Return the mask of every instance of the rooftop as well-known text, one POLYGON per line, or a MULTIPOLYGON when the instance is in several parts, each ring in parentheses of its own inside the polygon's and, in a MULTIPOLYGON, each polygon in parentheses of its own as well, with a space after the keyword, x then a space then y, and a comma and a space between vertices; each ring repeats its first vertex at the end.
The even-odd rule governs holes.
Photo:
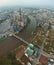
POLYGON ((39 60, 42 65, 47 65, 48 63, 48 61, 46 57, 42 55, 41 56, 39 60))
POLYGON ((18 49, 16 49, 16 59, 18 60, 23 54, 25 50, 25 47, 21 45, 21 46, 18 47, 18 49))

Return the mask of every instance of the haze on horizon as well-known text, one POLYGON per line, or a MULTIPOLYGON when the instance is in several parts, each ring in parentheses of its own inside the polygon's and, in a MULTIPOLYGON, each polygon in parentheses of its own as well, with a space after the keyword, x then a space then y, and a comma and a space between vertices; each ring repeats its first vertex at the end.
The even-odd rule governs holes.
POLYGON ((54 7, 54 0, 0 0, 0 6, 12 6, 16 5, 23 6, 45 6, 54 7))

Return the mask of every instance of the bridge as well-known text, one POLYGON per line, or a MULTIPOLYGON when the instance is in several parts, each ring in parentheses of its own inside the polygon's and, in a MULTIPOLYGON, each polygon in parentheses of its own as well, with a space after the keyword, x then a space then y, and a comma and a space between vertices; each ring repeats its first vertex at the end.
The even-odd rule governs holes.
MULTIPOLYGON (((13 35, 11 36, 13 36, 23 42, 27 45, 31 44, 30 43, 26 41, 22 38, 11 32, 8 33, 13 35)), ((51 55, 47 53, 44 51, 43 50, 40 46, 40 52, 39 50, 40 54, 41 54, 45 56, 50 58, 54 58, 54 55, 51 55)))
POLYGON ((13 36, 23 42, 27 44, 28 46, 29 44, 29 43, 20 37, 12 33, 13 36))

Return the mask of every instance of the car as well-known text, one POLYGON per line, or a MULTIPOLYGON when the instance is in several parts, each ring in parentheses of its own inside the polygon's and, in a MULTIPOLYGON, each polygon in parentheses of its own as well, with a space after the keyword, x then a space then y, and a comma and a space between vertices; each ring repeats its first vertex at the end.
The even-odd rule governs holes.
POLYGON ((50 62, 54 62, 54 59, 52 58, 51 57, 50 62))
POLYGON ((52 65, 52 63, 50 62, 48 62, 48 65, 52 65))

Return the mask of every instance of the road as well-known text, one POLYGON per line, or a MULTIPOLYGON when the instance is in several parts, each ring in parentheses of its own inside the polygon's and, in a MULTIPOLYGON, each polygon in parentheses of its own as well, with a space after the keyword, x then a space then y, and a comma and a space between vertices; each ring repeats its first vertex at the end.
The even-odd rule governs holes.
MULTIPOLYGON (((34 36, 32 35, 32 31, 33 33, 36 29, 36 26, 37 24, 35 19, 31 16, 30 17, 31 21, 23 31, 18 34, 14 35, 16 34, 10 33, 13 34, 13 37, 8 37, 10 38, 2 42, 0 42, 1 43, 3 44, 0 44, 0 50, 1 50, 0 54, 3 54, 5 52, 6 54, 6 52, 11 50, 14 49, 9 47, 14 47, 15 48, 22 42, 18 42, 21 41, 27 44, 31 44, 30 43, 32 40, 34 36), (13 46, 14 44, 15 46, 16 47, 13 46), (8 45, 7 47, 5 46, 8 45), (2 51, 1 49, 2 46, 2 51), (13 38, 14 36, 14 40, 13 38), (9 39, 10 39, 10 40, 9 41, 9 39), (4 47, 6 48, 3 48, 4 47)), ((47 53, 46 55, 46 51, 45 53, 41 48, 42 48, 43 48, 44 43, 42 46, 40 49, 41 49, 40 53, 46 56, 47 55, 47 57, 54 57, 54 56, 50 56, 52 55, 49 56, 47 53)))
MULTIPOLYGON (((43 53, 46 57, 46 52, 45 54, 42 50, 44 49, 44 45, 46 40, 46 35, 45 35, 44 39, 40 48, 39 53, 40 53, 38 59, 40 59, 41 53, 43 56, 43 53)), ((47 58, 49 56, 47 53, 47 58)))
POLYGON ((13 36, 23 42, 27 44, 28 46, 29 43, 20 37, 12 33, 13 36))
MULTIPOLYGON (((51 55, 47 53, 44 51, 43 52, 43 47, 40 47, 40 52, 39 50, 40 54, 41 54, 47 57, 54 58, 54 55, 51 55)), ((22 38, 18 36, 13 33, 11 33, 12 35, 21 41, 27 44, 28 46, 30 43, 26 41, 22 38)), ((45 40, 47 39, 44 39, 43 43, 45 43, 45 40)))
MULTIPOLYGON (((39 51, 41 57, 41 54, 47 57, 54 58, 54 55, 49 54, 43 51, 45 42, 46 42, 46 35, 48 31, 45 33, 45 36, 42 44, 40 48, 41 48, 39 51)), ((40 58, 40 57, 39 56, 39 58, 40 58)))

